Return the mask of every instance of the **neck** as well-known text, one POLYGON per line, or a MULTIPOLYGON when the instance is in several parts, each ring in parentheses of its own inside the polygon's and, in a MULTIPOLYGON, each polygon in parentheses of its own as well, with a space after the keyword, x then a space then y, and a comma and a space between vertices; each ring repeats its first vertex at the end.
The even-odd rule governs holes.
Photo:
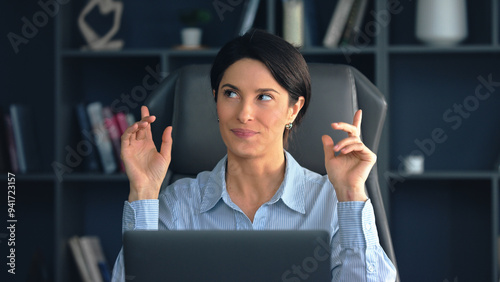
POLYGON ((229 194, 243 200, 248 203, 261 204, 267 202, 276 192, 284 178, 285 170, 285 157, 282 149, 279 153, 268 154, 262 157, 248 158, 239 157, 228 152, 226 179, 226 183, 229 194))

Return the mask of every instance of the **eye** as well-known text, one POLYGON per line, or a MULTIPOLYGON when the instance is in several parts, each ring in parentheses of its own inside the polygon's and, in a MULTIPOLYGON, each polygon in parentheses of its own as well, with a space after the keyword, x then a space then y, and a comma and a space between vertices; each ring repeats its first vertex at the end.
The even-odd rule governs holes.
POLYGON ((264 94, 260 94, 262 95, 259 95, 258 99, 264 101, 268 101, 272 100, 272 96, 270 95, 264 94))
POLYGON ((233 98, 237 97, 237 93, 231 90, 224 90, 224 94, 226 97, 233 98))

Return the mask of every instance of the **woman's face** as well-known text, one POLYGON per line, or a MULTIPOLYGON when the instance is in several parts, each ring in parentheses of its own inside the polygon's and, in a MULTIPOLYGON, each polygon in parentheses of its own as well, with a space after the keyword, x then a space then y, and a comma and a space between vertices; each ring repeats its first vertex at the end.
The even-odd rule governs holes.
POLYGON ((228 149, 228 154, 233 154, 245 158, 262 156, 270 152, 283 152, 283 133, 286 124, 293 122, 303 104, 304 99, 302 96, 295 105, 289 106, 289 93, 279 85, 265 65, 261 61, 246 58, 238 61, 227 68, 219 85, 217 101, 217 110, 221 135, 228 149))

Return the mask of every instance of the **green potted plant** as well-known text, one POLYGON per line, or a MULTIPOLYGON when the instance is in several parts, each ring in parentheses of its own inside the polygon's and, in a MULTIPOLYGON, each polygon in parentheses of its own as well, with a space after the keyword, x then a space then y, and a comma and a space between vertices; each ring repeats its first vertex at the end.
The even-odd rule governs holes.
POLYGON ((208 23, 211 19, 211 14, 208 10, 199 8, 194 8, 190 9, 181 10, 179 14, 179 19, 184 26, 181 32, 182 43, 183 47, 192 48, 198 48, 201 46, 201 42, 202 32, 201 25, 208 23))

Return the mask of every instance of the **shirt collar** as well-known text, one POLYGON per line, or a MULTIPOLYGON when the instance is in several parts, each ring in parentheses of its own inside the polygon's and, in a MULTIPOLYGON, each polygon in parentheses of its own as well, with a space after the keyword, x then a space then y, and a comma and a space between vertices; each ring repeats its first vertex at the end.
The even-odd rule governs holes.
MULTIPOLYGON (((277 202, 280 199, 290 208, 295 211, 300 213, 305 214, 305 181, 303 169, 289 153, 285 151, 286 162, 285 177, 280 187, 276 193, 268 203, 273 204, 277 202)), ((225 171, 227 159, 227 155, 223 159, 222 158, 210 174, 208 182, 203 191, 200 213, 205 212, 213 208, 222 197, 224 193, 227 194, 225 183, 225 171)))
POLYGON ((284 180, 280 188, 274 197, 279 196, 288 207, 300 213, 305 214, 305 185, 304 168, 302 168, 292 156, 292 155, 285 150, 286 162, 286 167, 284 180))
POLYGON ((225 171, 227 159, 227 155, 221 159, 215 167, 210 173, 208 181, 205 187, 202 187, 202 199, 200 209, 200 213, 203 213, 213 208, 216 204, 222 197, 223 190, 225 190, 225 171))

